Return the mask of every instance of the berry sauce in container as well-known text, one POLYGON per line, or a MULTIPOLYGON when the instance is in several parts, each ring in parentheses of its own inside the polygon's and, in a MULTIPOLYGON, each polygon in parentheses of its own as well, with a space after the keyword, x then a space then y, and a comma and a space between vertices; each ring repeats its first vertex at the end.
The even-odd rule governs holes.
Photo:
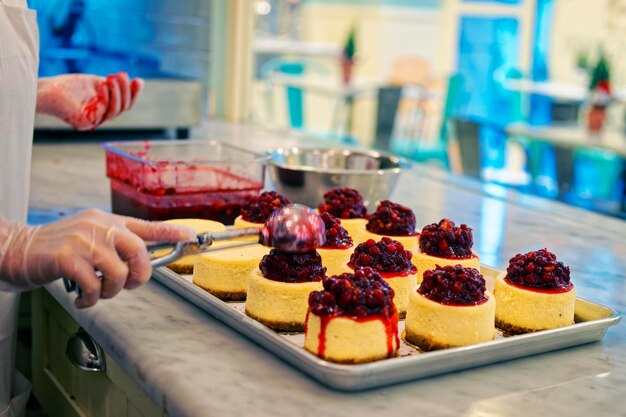
POLYGON ((111 182, 112 212, 150 220, 163 220, 175 218, 200 218, 218 221, 228 225, 232 223, 251 196, 258 195, 264 184, 264 165, 267 157, 216 141, 190 141, 181 142, 163 141, 112 142, 102 145, 106 153, 106 172, 111 182))

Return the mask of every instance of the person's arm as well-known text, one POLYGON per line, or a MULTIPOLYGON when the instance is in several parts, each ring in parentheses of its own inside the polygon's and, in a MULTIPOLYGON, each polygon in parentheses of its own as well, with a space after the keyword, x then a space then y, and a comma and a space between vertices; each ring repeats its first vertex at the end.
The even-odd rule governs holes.
POLYGON ((124 288, 133 289, 146 282, 151 276, 151 267, 145 241, 162 241, 173 242, 194 240, 195 234, 194 229, 170 223, 146 221, 107 213, 92 209, 44 226, 30 227, 15 223, 9 223, 0 217, 0 291, 23 291, 42 286, 62 277, 75 281, 81 287, 82 295, 74 301, 77 307, 82 308, 94 305, 101 298, 111 298, 124 288), (101 281, 96 275, 95 270, 101 271, 104 277, 101 281))
POLYGON ((142 79, 136 78, 131 80, 125 72, 103 77, 86 74, 66 74, 52 77, 42 78, 38 81, 37 112, 51 115, 61 119, 77 130, 92 130, 104 122, 112 120, 121 113, 130 109, 134 104, 137 97, 143 89, 144 83, 142 79))

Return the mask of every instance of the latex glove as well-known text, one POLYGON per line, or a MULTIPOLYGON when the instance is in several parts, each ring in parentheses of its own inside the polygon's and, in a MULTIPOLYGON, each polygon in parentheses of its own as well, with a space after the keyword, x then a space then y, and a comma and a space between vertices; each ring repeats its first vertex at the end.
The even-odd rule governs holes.
POLYGON ((173 242, 193 240, 196 234, 191 228, 164 222, 150 222, 91 209, 57 222, 42 226, 34 227, 8 223, 0 218, 0 290, 26 290, 41 286, 62 277, 75 281, 82 288, 82 294, 75 302, 76 307, 83 308, 93 305, 101 298, 111 298, 124 288, 133 289, 146 282, 151 276, 151 265, 144 240, 173 242), (103 273, 102 281, 96 277, 95 268, 103 273))
POLYGON ((110 75, 105 78, 99 76, 84 74, 68 74, 40 79, 38 84, 37 111, 60 118, 77 130, 92 130, 104 122, 112 120, 123 112, 129 110, 144 87, 143 79, 136 78, 131 80, 125 72, 121 72, 115 75, 110 75))

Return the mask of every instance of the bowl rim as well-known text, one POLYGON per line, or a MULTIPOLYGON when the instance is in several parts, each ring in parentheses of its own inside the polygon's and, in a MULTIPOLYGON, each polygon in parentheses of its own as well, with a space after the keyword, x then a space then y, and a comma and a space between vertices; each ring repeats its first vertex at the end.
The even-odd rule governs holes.
POLYGON ((265 153, 268 157, 267 164, 280 168, 308 172, 339 174, 343 174, 347 173, 354 174, 366 174, 370 175, 374 173, 382 174, 385 173, 399 173, 403 169, 411 168, 412 164, 404 158, 396 156, 390 153, 373 149, 325 146, 288 146, 274 148, 269 150, 265 153), (310 151, 314 150, 323 151, 334 151, 344 153, 344 152, 361 154, 377 158, 385 157, 398 165, 394 167, 373 169, 345 169, 337 168, 323 169, 306 166, 295 166, 282 163, 274 159, 274 154, 285 154, 287 150, 291 152, 295 150, 303 150, 310 151))

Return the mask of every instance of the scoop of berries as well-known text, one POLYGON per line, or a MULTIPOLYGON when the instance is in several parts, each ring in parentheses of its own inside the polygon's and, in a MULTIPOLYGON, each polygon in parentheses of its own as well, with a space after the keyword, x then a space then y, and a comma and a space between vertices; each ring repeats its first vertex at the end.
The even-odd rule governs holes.
POLYGON ((350 258, 350 265, 356 269, 360 267, 370 267, 379 272, 405 272, 416 268, 411 261, 413 254, 409 250, 405 250, 403 244, 388 237, 384 237, 378 242, 370 238, 356 247, 350 258))
POLYGON ((321 257, 316 250, 300 253, 284 252, 276 249, 272 249, 269 254, 265 255, 261 261, 259 267, 264 277, 277 281, 295 283, 318 281, 324 277, 326 273, 326 267, 323 267, 321 257))
POLYGON ((435 223, 425 226, 422 231, 419 240, 420 250, 427 255, 448 258, 469 258, 473 256, 471 249, 473 245, 473 238, 472 229, 464 224, 457 228, 454 222, 448 219, 444 218, 439 223, 435 223))
POLYGON ((550 289, 559 288, 567 288, 570 284, 570 269, 561 262, 557 260, 555 255, 544 248, 536 251, 532 251, 525 254, 518 254, 511 258, 508 265, 506 279, 514 284, 530 287, 550 289))
POLYGON ((337 218, 328 212, 325 212, 320 215, 325 224, 326 232, 326 240, 323 248, 338 248, 342 249, 352 246, 353 240, 337 218))
POLYGON ((418 292, 431 300, 444 304, 458 304, 465 305, 482 303, 487 299, 485 295, 486 286, 485 279, 477 269, 464 267, 460 265, 453 266, 449 265, 444 267, 437 266, 434 270, 429 270, 424 272, 423 280, 418 290, 418 292))
POLYGON ((377 209, 370 217, 366 226, 367 230, 376 234, 394 236, 407 236, 415 233, 416 218, 412 210, 405 206, 385 200, 378 205, 377 209))
POLYGON ((272 212, 283 205, 291 204, 291 201, 283 196, 274 191, 266 191, 257 196, 250 197, 247 207, 241 208, 241 213, 243 220, 255 223, 264 223, 269 217, 272 212))
POLYGON ((349 188, 333 188, 324 194, 324 203, 318 207, 319 212, 323 213, 327 212, 340 219, 363 218, 367 217, 367 210, 364 204, 363 199, 359 192, 355 189, 349 188))
POLYGON ((381 315, 388 318, 394 316, 395 308, 393 303, 394 291, 384 279, 371 268, 360 268, 354 272, 323 278, 324 291, 313 291, 309 296, 309 305, 311 312, 319 316, 326 315, 342 315, 354 317, 364 317, 372 315, 381 315))

